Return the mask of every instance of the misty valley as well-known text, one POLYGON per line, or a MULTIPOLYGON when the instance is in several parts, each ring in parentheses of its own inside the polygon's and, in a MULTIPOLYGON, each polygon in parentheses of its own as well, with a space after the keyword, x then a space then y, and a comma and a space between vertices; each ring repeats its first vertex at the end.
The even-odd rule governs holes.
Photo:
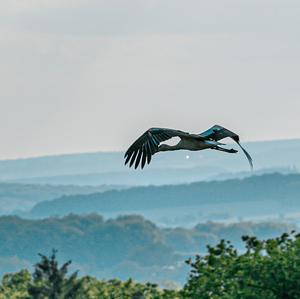
MULTIPOLYGON (((71 259, 67 266, 69 273, 78 273, 72 279, 73 286, 77 286, 83 292, 94 285, 94 295, 81 295, 82 298, 109 298, 98 294, 121 292, 120 298, 134 298, 132 294, 141 292, 152 294, 150 298, 193 298, 190 292, 194 292, 192 268, 196 271, 209 271, 206 264, 196 257, 211 258, 212 254, 220 262, 219 249, 236 260, 249 258, 249 249, 258 245, 258 251, 274 242, 286 253, 280 246, 281 242, 290 246, 298 246, 293 236, 285 237, 285 233, 298 232, 300 224, 300 176, 297 164, 290 164, 290 159, 300 148, 300 142, 291 141, 289 149, 291 153, 290 158, 272 159, 272 146, 267 142, 261 146, 249 143, 257 162, 257 168, 252 174, 245 170, 245 165, 237 159, 231 171, 216 168, 221 157, 208 153, 206 158, 192 153, 189 159, 177 153, 168 157, 162 170, 154 162, 145 173, 132 174, 119 168, 120 154, 114 153, 71 155, 0 161, 1 176, 0 191, 0 272, 3 292, 13 292, 9 285, 14 284, 13 290, 20 288, 26 294, 39 285, 36 276, 39 254, 43 254, 40 263, 46 263, 51 260, 51 251, 55 250, 55 257, 60 265, 71 259), (269 164, 260 157, 268 154, 269 164), (227 247, 223 244, 224 240, 231 243, 227 247), (128 297, 123 294, 129 291, 133 293, 128 297), (22 281, 20 287, 13 281, 22 281), (208 158, 210 166, 204 163, 208 158), (285 240, 279 241, 281 235, 285 240)), ((288 147, 277 141, 277 146, 288 147)), ((208 277, 215 274, 207 272, 208 277)), ((48 277, 45 272, 44 283, 48 277)), ((67 277, 62 280, 68 282, 67 277)))

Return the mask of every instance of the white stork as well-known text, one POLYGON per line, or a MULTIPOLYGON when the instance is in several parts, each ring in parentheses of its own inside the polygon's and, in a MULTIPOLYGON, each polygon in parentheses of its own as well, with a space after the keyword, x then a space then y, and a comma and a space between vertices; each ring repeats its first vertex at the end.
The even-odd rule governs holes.
POLYGON ((150 128, 135 141, 128 149, 125 154, 125 166, 129 161, 129 168, 134 164, 135 168, 137 168, 141 160, 141 169, 145 166, 146 160, 149 165, 152 155, 158 152, 180 150, 186 150, 195 151, 207 149, 211 149, 231 153, 237 153, 238 151, 234 149, 227 149, 219 146, 224 144, 217 141, 230 136, 240 147, 246 156, 252 169, 253 169, 252 159, 248 152, 243 148, 239 142, 239 136, 235 133, 219 125, 214 125, 213 127, 199 134, 192 134, 178 130, 163 128, 150 128), (175 145, 160 144, 163 142, 173 137, 179 137, 180 141, 175 145))

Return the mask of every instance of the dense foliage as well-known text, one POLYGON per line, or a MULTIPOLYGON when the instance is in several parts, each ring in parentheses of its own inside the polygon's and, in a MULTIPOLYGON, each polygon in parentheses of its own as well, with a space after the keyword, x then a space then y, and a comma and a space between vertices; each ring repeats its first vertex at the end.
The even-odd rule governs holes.
POLYGON ((64 299, 68 298, 79 299, 115 299, 119 298, 126 299, 261 299, 300 299, 300 235, 290 234, 285 233, 275 239, 260 240, 255 237, 244 236, 245 249, 244 253, 239 253, 229 241, 222 240, 215 246, 208 246, 206 255, 197 255, 194 260, 190 259, 186 262, 191 266, 190 275, 182 290, 162 290, 157 285, 149 283, 143 284, 134 282, 130 279, 123 282, 115 279, 106 281, 100 280, 87 276, 79 278, 76 271, 72 275, 67 274, 70 261, 59 266, 54 251, 50 257, 41 255, 41 260, 36 265, 32 275, 26 269, 14 274, 7 274, 3 277, 0 287, 0 299, 64 299))
POLYGON ((241 254, 228 242, 222 241, 215 247, 208 247, 208 254, 205 256, 197 256, 194 261, 190 260, 187 262, 191 265, 192 269, 189 279, 183 290, 184 298, 199 299, 233 299, 237 298, 250 299, 258 298, 271 299, 292 299, 300 298, 300 236, 296 235, 284 233, 278 238, 261 241, 254 237, 244 236, 243 239, 246 245, 246 252, 241 254))
POLYGON ((27 270, 23 270, 17 273, 4 275, 0 288, 0 299, 94 299, 98 298, 105 299, 144 299, 174 299, 179 298, 179 293, 174 290, 160 290, 156 284, 148 283, 144 284, 136 283, 129 279, 124 282, 116 279, 105 281, 101 281, 89 276, 78 278, 76 272, 68 276, 68 271, 71 261, 66 262, 60 267, 56 258, 56 250, 49 257, 40 254, 41 259, 36 265, 32 275, 27 270))

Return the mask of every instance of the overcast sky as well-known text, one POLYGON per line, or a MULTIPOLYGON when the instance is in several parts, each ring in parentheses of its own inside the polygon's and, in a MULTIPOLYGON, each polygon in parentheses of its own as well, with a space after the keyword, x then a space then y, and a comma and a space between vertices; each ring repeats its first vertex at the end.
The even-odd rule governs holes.
POLYGON ((111 0, 107 1, 48 0, 8 0, 0 3, 0 140, 0 159, 75 152, 118 150, 125 149, 135 138, 149 127, 158 126, 174 128, 198 133, 217 122, 239 133, 244 141, 300 137, 300 1, 282 0, 226 0, 212 1, 188 0, 111 0))

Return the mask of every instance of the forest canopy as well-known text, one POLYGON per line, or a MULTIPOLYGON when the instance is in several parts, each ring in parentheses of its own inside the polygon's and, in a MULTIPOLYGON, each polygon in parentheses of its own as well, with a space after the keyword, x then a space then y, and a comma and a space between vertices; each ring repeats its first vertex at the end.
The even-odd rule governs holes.
POLYGON ((0 299, 12 298, 17 299, 25 298, 40 299, 46 299, 55 298, 59 299, 72 298, 91 299, 95 298, 108 299, 114 298, 131 299, 222 299, 236 299, 240 298, 249 299, 263 298, 268 299, 294 299, 299 298, 300 290, 299 282, 300 276, 300 236, 293 233, 289 234, 285 233, 278 237, 261 241, 255 237, 245 236, 241 237, 245 246, 242 254, 229 241, 221 240, 216 246, 208 246, 206 254, 196 256, 185 261, 190 267, 190 273, 182 289, 173 290, 163 289, 150 282, 142 284, 129 279, 123 282, 117 279, 107 280, 98 280, 90 276, 79 277, 77 272, 69 273, 69 267, 72 261, 66 261, 60 265, 56 258, 55 249, 49 257, 40 253, 40 260, 35 265, 33 273, 23 269, 17 273, 4 275, 0 287, 0 299))

